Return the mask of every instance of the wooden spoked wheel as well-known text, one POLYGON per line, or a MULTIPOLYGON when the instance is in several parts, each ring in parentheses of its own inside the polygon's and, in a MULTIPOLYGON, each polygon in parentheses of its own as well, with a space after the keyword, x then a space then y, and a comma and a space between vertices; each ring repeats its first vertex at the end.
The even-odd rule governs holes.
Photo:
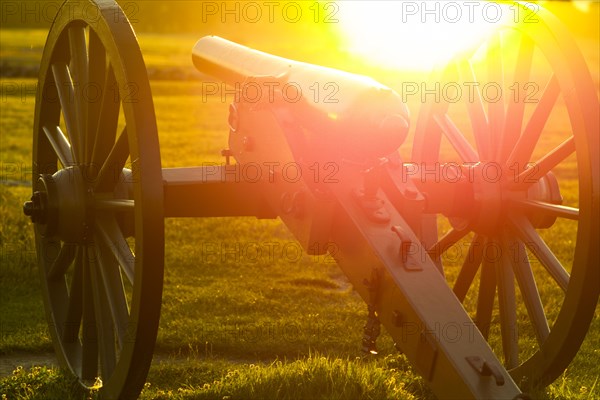
MULTIPOLYGON (((582 56, 568 31, 546 10, 537 10, 534 23, 504 24, 473 51, 462 55, 435 73, 431 82, 439 82, 440 97, 423 105, 417 124, 412 159, 427 169, 436 179, 423 178, 418 182, 427 198, 427 212, 422 221, 421 238, 433 260, 443 265, 443 270, 456 295, 519 385, 546 385, 556 379, 570 363, 582 343, 594 314, 600 289, 599 248, 598 243, 600 224, 599 195, 599 106, 595 86, 582 56)), ((521 5, 522 15, 530 15, 532 11, 521 5)))
POLYGON ((47 318, 56 353, 62 365, 76 375, 85 387, 101 386, 101 398, 136 398, 144 384, 151 361, 158 328, 162 291, 164 246, 163 191, 158 139, 153 104, 145 67, 136 38, 127 19, 115 2, 66 1, 59 11, 49 34, 42 58, 36 104, 33 146, 33 197, 23 208, 34 222, 37 252, 47 318))

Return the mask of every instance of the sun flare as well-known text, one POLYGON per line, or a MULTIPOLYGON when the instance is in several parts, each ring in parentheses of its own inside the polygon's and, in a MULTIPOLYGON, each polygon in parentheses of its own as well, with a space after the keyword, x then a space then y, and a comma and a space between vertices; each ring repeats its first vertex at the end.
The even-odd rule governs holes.
POLYGON ((441 1, 423 2, 397 0, 395 1, 339 1, 339 23, 349 51, 360 54, 373 64, 382 64, 392 68, 412 70, 429 70, 438 64, 449 59, 455 54, 474 45, 515 15, 516 10, 507 5, 487 2, 447 2, 441 1))

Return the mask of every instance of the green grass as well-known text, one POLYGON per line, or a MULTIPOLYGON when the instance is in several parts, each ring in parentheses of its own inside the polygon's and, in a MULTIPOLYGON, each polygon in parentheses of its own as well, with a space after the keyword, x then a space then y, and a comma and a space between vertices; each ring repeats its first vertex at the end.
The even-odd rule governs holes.
POLYGON ((29 369, 25 369, 18 367, 13 371, 11 376, 2 379, 0 383, 0 392, 3 399, 35 399, 39 400, 46 399, 57 399, 72 400, 85 398, 94 393, 90 392, 86 393, 79 384, 76 378, 57 369, 48 368, 44 366, 37 366, 29 369))
MULTIPOLYGON (((291 256, 290 250, 300 248, 280 220, 258 220, 251 218, 220 218, 199 220, 173 219, 166 222, 165 282, 162 313, 154 361, 141 399, 219 399, 310 398, 335 399, 432 398, 431 391, 403 356, 395 351, 390 337, 384 332, 379 340, 380 356, 364 357, 359 349, 367 309, 335 264, 325 257, 291 256), (277 250, 270 254, 266 249, 274 243, 277 250), (221 246, 229 246, 233 253, 224 253, 221 246)), ((2 185, 0 195, 0 262, 0 355, 39 354, 53 350, 47 330, 38 280, 31 226, 21 214, 20 206, 30 195, 30 188, 2 185)), ((227 105, 216 98, 204 103, 200 102, 201 84, 193 82, 152 81, 152 87, 158 122, 163 167, 187 166, 222 160, 218 152, 227 146, 227 105)), ((30 155, 34 97, 18 92, 2 98, 0 113, 1 143, 0 148, 2 182, 25 182, 31 180, 30 155)), ((579 353, 564 374, 552 385, 533 393, 536 399, 599 399, 600 324, 598 311, 579 353)), ((0 379, 0 394, 9 399, 80 399, 95 396, 81 390, 69 375, 55 368, 16 369, 11 376, 0 379)), ((150 67, 160 67, 169 62, 163 51, 187 48, 187 37, 180 42, 142 38, 142 44, 148 48, 150 67)), ((572 227, 564 226, 547 236, 548 242, 568 260, 571 244, 562 239, 572 234, 572 227)), ((1 84, 27 88, 35 87, 34 79, 2 79, 1 84)), ((555 289, 549 285, 539 287, 552 312, 555 289)), ((576 183, 570 180, 563 189, 566 199, 576 197, 576 183)), ((14 47, 27 48, 26 39, 19 39, 14 47)), ((410 154, 410 143, 406 143, 401 154, 410 154)), ((456 272, 448 261, 450 278, 456 272)), ((44 36, 32 32, 34 42, 44 36)), ((176 52, 177 61, 183 60, 183 52, 176 52)), ((410 111, 415 115, 419 109, 413 104, 410 111)))
MULTIPOLYGON (((411 391, 427 392, 407 369, 406 363, 391 355, 376 361, 366 361, 359 358, 354 359, 334 358, 313 354, 302 359, 286 361, 275 360, 269 363, 234 364, 230 362, 210 360, 172 363, 160 363, 153 368, 139 399, 237 399, 260 400, 268 398, 289 399, 415 399, 411 391)), ((11 375, 0 382, 0 392, 7 395, 2 398, 33 399, 59 398, 64 399, 79 399, 95 395, 95 390, 84 392, 72 377, 59 370, 42 367, 34 367, 28 370, 17 368, 11 375)))
POLYGON ((377 362, 365 362, 359 358, 354 360, 312 355, 306 358, 289 362, 275 361, 267 365, 248 364, 235 368, 229 369, 225 375, 218 379, 198 386, 192 385, 182 387, 175 391, 153 390, 150 384, 144 391, 141 398, 160 398, 163 393, 177 399, 213 399, 217 398, 246 399, 263 399, 267 398, 288 399, 313 399, 322 398, 353 399, 358 398, 383 399, 414 398, 407 389, 407 384, 397 367, 404 368, 404 364, 391 356, 377 362))

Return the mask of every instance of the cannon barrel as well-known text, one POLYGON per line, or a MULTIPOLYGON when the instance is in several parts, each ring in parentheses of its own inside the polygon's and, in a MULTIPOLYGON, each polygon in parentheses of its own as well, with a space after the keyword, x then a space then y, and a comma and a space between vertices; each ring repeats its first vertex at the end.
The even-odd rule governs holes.
POLYGON ((251 82, 264 84, 264 101, 269 101, 267 91, 273 88, 278 93, 273 102, 288 108, 298 121, 308 132, 310 147, 317 149, 334 149, 343 157, 361 159, 385 156, 395 151, 402 143, 406 137, 409 125, 408 109, 397 93, 371 78, 339 70, 291 60, 248 48, 216 36, 202 37, 195 45, 192 54, 193 63, 199 71, 238 89, 251 82))

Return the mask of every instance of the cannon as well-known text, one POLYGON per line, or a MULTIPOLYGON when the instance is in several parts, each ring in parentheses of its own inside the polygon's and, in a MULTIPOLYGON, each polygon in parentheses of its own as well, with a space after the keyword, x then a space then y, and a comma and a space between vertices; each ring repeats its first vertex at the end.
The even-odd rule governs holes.
POLYGON ((331 254, 370 310, 362 341, 365 350, 374 352, 381 324, 439 398, 519 398, 527 387, 549 384, 563 372, 578 351, 594 315, 600 289, 599 248, 599 107, 595 87, 582 55, 564 27, 549 13, 540 9, 538 24, 510 24, 483 40, 481 45, 434 72, 435 82, 478 82, 477 60, 484 59, 484 77, 499 83, 508 75, 508 59, 514 60, 515 82, 526 82, 541 59, 550 75, 532 112, 527 112, 525 94, 484 106, 480 90, 459 105, 466 106, 467 124, 460 125, 451 115, 461 107, 446 98, 424 104, 417 120, 411 161, 401 160, 398 150, 408 134, 411 117, 399 94, 367 77, 272 56, 216 37, 203 37, 195 46, 191 56, 197 69, 238 90, 228 114, 229 145, 222 165, 162 169, 155 117, 145 65, 134 33, 120 7, 112 1, 67 1, 58 13, 47 38, 40 69, 33 135, 33 195, 23 208, 33 223, 47 320, 58 360, 88 388, 102 380, 101 398, 135 398, 142 389, 149 369, 158 329, 163 281, 164 219, 170 217, 236 217, 280 218, 309 254, 331 254), (571 243, 568 263, 545 242, 544 233, 559 228, 571 243), (335 82, 339 91, 333 103, 305 96, 311 84, 335 82), (544 127, 558 107, 569 115, 557 144, 544 127), (461 239, 468 243, 465 257, 451 269, 443 255, 461 239), (101 84, 102 101, 86 102, 81 90, 89 81, 101 84), (561 184, 565 176, 577 180, 576 199, 564 199, 561 184), (308 170, 316 165, 324 170, 318 180, 308 173, 292 179, 283 167, 308 170), (523 346, 518 326, 524 318, 534 345, 523 346), (555 290, 541 295, 536 282, 551 281, 555 290), (436 334, 438 327, 452 327, 452 335, 436 334), (526 315, 517 315, 517 301, 525 303, 526 315), (499 321, 491 321, 495 300, 499 309, 499 321), (509 40, 516 52, 503 58, 509 40), (478 295, 467 302, 467 291, 476 291, 478 295), (489 248, 498 250, 496 258, 486 254, 489 248), (256 174, 240 173, 251 166, 256 174))

